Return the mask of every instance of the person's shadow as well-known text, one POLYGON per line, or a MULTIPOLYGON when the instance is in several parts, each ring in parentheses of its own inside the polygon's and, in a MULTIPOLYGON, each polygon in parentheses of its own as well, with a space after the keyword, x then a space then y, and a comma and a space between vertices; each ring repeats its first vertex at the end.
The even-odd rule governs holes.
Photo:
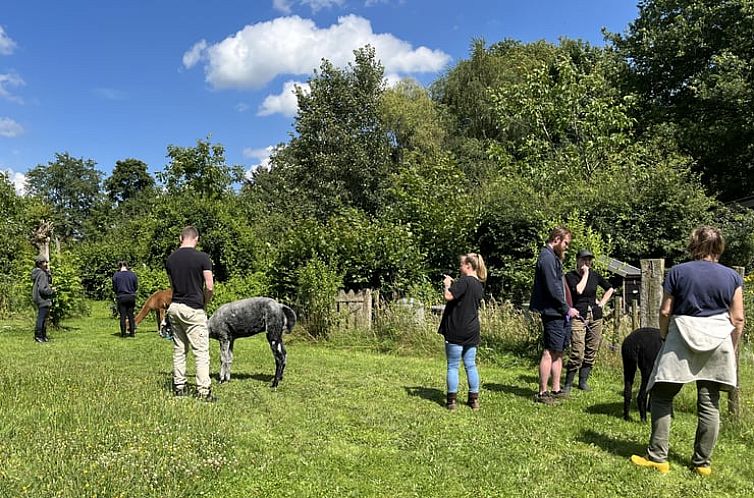
POLYGON ((493 383, 483 383, 483 389, 493 392, 498 392, 508 394, 512 394, 524 398, 532 398, 537 392, 536 390, 518 385, 513 385, 493 383))
POLYGON ((418 397, 432 402, 444 407, 445 405, 445 392, 439 389, 419 386, 403 386, 408 396, 418 397))
MULTIPOLYGON (((638 443, 614 438, 597 432, 592 430, 584 430, 575 440, 588 444, 594 445, 609 453, 628 459, 632 455, 645 455, 647 450, 647 443, 638 443)), ((682 461, 683 457, 671 449, 668 456, 668 460, 682 461)))

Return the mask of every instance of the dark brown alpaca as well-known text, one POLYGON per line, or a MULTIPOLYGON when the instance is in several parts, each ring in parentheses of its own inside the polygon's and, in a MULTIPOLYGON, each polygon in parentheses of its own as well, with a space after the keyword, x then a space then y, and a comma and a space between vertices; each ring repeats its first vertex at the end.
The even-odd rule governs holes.
POLYGON ((147 299, 139 313, 135 318, 135 322, 137 325, 148 315, 150 311, 154 311, 158 327, 158 333, 163 326, 163 322, 165 321, 166 311, 172 301, 172 288, 155 292, 147 299))

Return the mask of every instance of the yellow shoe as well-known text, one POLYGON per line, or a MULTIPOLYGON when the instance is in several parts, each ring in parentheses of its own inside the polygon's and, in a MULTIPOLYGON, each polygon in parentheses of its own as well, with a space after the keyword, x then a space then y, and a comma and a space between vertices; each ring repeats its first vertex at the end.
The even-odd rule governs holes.
POLYGON ((668 462, 656 462, 652 461, 647 458, 636 455, 631 455, 630 461, 635 465, 641 467, 650 468, 654 468, 662 474, 669 473, 670 467, 668 462))
POLYGON ((710 466, 701 466, 699 467, 694 467, 693 470, 695 473, 701 476, 707 477, 711 475, 712 471, 710 466))

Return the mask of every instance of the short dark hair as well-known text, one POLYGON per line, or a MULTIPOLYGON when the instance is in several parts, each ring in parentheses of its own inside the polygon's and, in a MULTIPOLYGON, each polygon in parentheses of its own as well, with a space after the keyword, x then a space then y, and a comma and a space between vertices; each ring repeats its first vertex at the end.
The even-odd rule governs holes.
POLYGON ((118 268, 120 268, 124 267, 127 269, 128 269, 128 265, 126 261, 124 260, 120 260, 118 263, 118 268))
POLYGON ((181 235, 180 236, 181 240, 183 240, 187 238, 197 239, 199 237, 199 233, 197 229, 193 226, 192 225, 188 225, 181 231, 181 235))
POLYGON ((547 243, 551 243, 558 239, 563 239, 567 236, 572 236, 572 232, 568 228, 561 226, 554 228, 550 234, 547 243))
POLYGON ((717 258, 722 254, 725 248, 725 242, 721 232, 718 228, 711 226, 700 226, 691 233, 687 246, 687 250, 692 259, 697 260, 710 256, 717 258))

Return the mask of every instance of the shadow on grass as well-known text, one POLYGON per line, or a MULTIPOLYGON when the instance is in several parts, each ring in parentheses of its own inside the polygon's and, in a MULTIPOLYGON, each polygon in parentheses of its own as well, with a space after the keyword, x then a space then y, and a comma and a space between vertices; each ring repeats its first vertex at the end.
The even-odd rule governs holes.
POLYGON ((444 407, 445 405, 445 392, 436 388, 430 388, 418 386, 403 386, 409 396, 418 397, 432 402, 444 407))
POLYGON ((540 384, 539 383, 539 378, 537 375, 529 374, 523 374, 518 376, 517 380, 524 383, 528 383, 536 385, 540 384))
POLYGON ((642 455, 646 454, 646 445, 624 440, 616 439, 592 430, 584 430, 576 439, 581 442, 597 446, 603 450, 618 456, 628 458, 633 454, 642 455))
MULTIPOLYGON (((274 377, 274 374, 264 374, 260 373, 254 374, 236 373, 232 373, 230 382, 233 382, 235 380, 246 380, 250 379, 262 382, 268 383, 272 381, 274 377)), ((219 373, 218 376, 219 379, 219 373)))
POLYGON ((525 398, 533 398, 531 397, 538 392, 534 389, 532 389, 516 385, 511 385, 491 383, 484 383, 483 386, 484 389, 494 392, 500 392, 508 394, 513 394, 525 398))
POLYGON ((612 403, 604 403, 591 405, 585 408, 585 411, 590 414, 603 415, 614 416, 618 418, 623 418, 623 402, 614 402, 612 403))

